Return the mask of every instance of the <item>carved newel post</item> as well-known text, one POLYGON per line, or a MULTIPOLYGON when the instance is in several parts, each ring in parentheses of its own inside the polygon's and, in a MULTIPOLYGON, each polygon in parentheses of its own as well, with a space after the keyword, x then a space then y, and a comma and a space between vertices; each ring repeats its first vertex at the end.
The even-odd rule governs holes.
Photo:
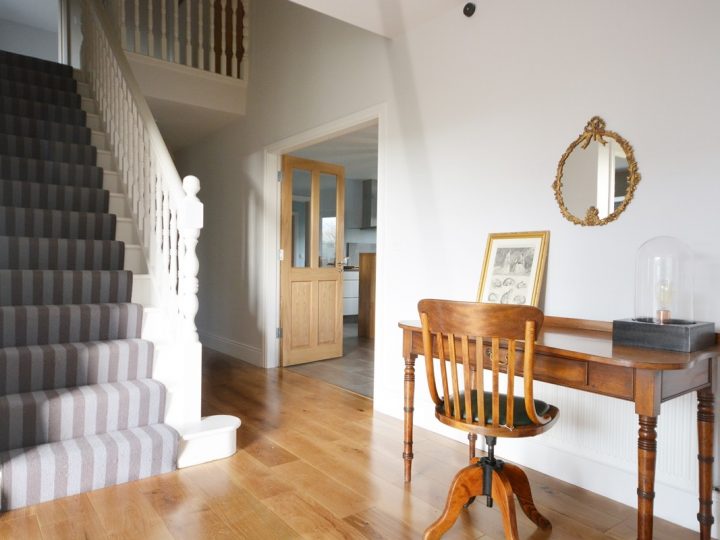
POLYGON ((199 268, 199 261, 195 251, 200 232, 203 226, 203 205, 196 196, 200 189, 200 182, 196 176, 188 176, 183 179, 183 186, 186 196, 179 208, 178 227, 180 238, 179 260, 180 264, 179 289, 179 307, 184 323, 183 334, 191 341, 195 342, 199 340, 195 323, 195 319, 199 306, 197 294, 199 286, 197 275, 199 268))

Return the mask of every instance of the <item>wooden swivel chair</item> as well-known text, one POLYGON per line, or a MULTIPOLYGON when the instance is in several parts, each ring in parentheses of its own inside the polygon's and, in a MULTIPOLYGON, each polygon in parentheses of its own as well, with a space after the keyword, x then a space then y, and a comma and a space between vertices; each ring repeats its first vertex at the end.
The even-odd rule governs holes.
POLYGON ((486 495, 488 507, 496 500, 502 514, 506 539, 518 539, 517 525, 513 495, 517 496, 522 510, 530 520, 543 529, 551 528, 550 522, 539 513, 534 504, 526 474, 518 467, 495 458, 494 451, 497 437, 527 437, 539 434, 550 428, 558 417, 558 408, 533 398, 534 341, 543 321, 543 312, 534 307, 424 299, 419 302, 418 308, 422 323, 424 352, 429 390, 435 405, 436 417, 440 422, 468 432, 473 443, 477 435, 485 436, 488 449, 487 456, 480 459, 472 457, 470 465, 462 469, 453 479, 443 513, 425 532, 425 540, 440 538, 454 523, 463 507, 467 507, 479 495, 486 495), (515 396, 515 376, 524 377, 524 396, 515 396), (491 391, 485 391, 484 369, 491 370, 491 391), (500 371, 507 373, 506 393, 500 393, 500 371), (440 388, 435 384, 439 372, 440 388), (525 342, 518 351, 518 341, 525 342))

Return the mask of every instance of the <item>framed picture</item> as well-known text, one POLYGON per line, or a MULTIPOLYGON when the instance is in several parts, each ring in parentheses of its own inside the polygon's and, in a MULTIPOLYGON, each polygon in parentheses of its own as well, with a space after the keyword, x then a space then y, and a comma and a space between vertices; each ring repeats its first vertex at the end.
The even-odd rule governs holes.
POLYGON ((537 306, 547 257, 549 231, 538 231, 539 232, 492 233, 488 237, 477 300, 478 302, 512 304, 537 306))

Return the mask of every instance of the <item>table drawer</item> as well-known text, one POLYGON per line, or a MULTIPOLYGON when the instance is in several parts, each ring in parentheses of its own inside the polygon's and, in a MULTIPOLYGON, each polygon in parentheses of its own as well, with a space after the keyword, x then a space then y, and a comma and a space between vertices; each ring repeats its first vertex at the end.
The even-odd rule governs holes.
POLYGON ((535 358, 534 379, 546 382, 558 383, 570 386, 582 388, 586 386, 587 382, 588 364, 584 361, 577 361, 554 357, 536 353, 535 358))

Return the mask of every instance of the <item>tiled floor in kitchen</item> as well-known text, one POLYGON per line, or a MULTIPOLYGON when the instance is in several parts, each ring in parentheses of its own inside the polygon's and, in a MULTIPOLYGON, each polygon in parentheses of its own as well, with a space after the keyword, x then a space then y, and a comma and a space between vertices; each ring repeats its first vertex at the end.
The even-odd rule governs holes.
POLYGON ((344 325, 344 356, 339 358, 309 363, 290 367, 289 370, 306 376, 321 380, 367 397, 373 398, 374 357, 374 340, 357 336, 357 322, 349 322, 344 325))

